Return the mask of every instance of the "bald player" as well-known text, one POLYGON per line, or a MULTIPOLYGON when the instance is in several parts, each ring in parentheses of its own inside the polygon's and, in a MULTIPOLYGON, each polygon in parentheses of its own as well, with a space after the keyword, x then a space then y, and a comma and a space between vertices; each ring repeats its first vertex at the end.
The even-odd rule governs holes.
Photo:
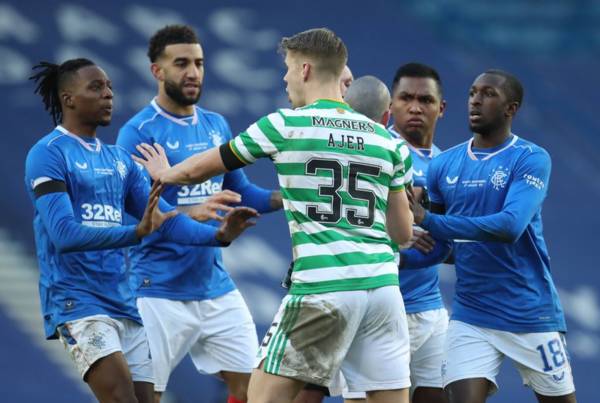
POLYGON ((391 99, 389 91, 384 83, 374 76, 368 75, 359 78, 353 81, 346 92, 345 99, 349 106, 356 111, 385 126, 388 122, 390 117, 390 112, 389 107, 391 99))

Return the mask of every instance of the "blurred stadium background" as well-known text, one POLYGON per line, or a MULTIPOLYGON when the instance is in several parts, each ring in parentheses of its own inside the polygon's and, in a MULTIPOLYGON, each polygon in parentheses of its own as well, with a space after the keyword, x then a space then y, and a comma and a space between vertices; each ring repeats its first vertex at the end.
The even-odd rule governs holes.
MULTIPOLYGON (((3 129, 0 138, 0 165, 4 186, 0 204, 0 401, 10 403, 33 402, 94 402, 84 383, 77 379, 59 343, 44 341, 37 292, 37 272, 31 224, 32 210, 23 185, 24 158, 29 147, 53 126, 28 80, 31 66, 40 60, 60 61, 73 57, 89 57, 105 69, 114 82, 116 109, 112 125, 99 131, 104 142, 113 142, 119 127, 155 95, 155 87, 145 54, 148 36, 167 23, 188 22, 198 30, 206 56, 206 77, 200 106, 223 113, 236 133, 265 113, 287 105, 282 79, 284 66, 275 48, 281 36, 320 26, 330 27, 343 38, 349 49, 349 64, 356 77, 371 73, 389 84, 398 65, 414 60, 432 65, 441 72, 448 109, 438 128, 435 142, 444 149, 470 137, 467 125, 467 89, 476 75, 488 68, 503 68, 516 74, 525 84, 525 101, 513 127, 515 132, 545 147, 554 158, 550 194, 544 208, 545 232, 552 258, 552 270, 566 311, 569 329, 568 340, 580 403, 596 401, 597 369, 600 362, 600 254, 598 244, 600 188, 600 124, 598 120, 600 73, 600 2, 589 0, 477 0, 381 1, 281 2, 276 0, 180 2, 149 0, 132 3, 109 0, 52 1, 0 1, 0 82, 3 129)), ((261 338, 284 292, 278 286, 290 260, 289 237, 282 213, 261 217, 260 224, 226 250, 226 264, 252 309, 261 338)), ((165 403, 224 402, 225 393, 219 381, 196 373, 190 362, 184 361, 173 375, 165 403)), ((489 402, 533 402, 533 394, 521 385, 516 370, 507 362, 499 379, 500 391, 489 402)), ((267 161, 247 169, 250 178, 264 186, 276 186, 274 171, 267 161)), ((446 299, 452 298, 453 271, 450 266, 441 273, 446 299)))

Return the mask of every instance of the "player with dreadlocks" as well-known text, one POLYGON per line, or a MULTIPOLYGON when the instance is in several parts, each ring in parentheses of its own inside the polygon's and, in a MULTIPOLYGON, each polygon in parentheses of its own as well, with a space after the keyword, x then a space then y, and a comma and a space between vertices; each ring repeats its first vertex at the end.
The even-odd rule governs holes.
POLYGON ((183 244, 225 246, 252 224, 248 219, 256 216, 256 211, 246 208, 238 208, 228 213, 219 228, 198 223, 183 214, 178 214, 159 197, 163 186, 157 181, 151 189, 141 170, 121 147, 103 144, 96 136, 96 127, 110 125, 113 95, 110 80, 102 69, 88 59, 71 59, 59 65, 45 62, 35 65, 36 74, 30 78, 39 84, 36 89, 57 126, 31 148, 26 161, 26 185, 35 209, 34 228, 40 271, 40 296, 47 339, 60 338, 82 377, 88 384, 100 402, 128 402, 151 403, 153 399, 153 374, 147 339, 127 280, 123 256, 119 248, 136 244, 156 230, 164 237, 183 244), (136 225, 122 225, 125 211, 141 221, 136 225))

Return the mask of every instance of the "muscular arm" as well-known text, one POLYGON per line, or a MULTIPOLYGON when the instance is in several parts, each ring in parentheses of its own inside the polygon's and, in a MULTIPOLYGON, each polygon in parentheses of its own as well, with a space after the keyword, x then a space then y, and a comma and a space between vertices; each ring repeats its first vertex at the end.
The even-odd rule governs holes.
POLYGON ((388 195, 388 207, 386 213, 386 228, 389 235, 393 242, 399 245, 408 242, 412 235, 413 215, 409 207, 408 199, 404 190, 390 192, 388 195))
POLYGON ((190 184, 201 183, 214 176, 224 173, 228 171, 221 157, 220 148, 213 148, 198 154, 194 155, 164 171, 160 172, 159 176, 162 183, 169 184, 190 184))

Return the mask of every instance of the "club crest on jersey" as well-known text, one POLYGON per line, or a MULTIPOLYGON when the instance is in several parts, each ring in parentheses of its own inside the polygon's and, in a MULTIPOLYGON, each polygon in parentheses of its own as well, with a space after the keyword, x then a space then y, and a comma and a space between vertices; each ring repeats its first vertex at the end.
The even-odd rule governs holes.
POLYGON ((220 132, 214 131, 216 130, 211 130, 209 133, 209 135, 214 146, 217 147, 221 145, 224 141, 223 137, 220 132))
POLYGON ((116 167, 117 171, 122 179, 124 179, 127 173, 127 168, 124 162, 120 160, 116 161, 116 167))
POLYGON ((490 175, 490 181, 494 189, 497 190, 503 189, 506 185, 508 181, 509 173, 508 169, 504 169, 500 166, 495 168, 490 175))

